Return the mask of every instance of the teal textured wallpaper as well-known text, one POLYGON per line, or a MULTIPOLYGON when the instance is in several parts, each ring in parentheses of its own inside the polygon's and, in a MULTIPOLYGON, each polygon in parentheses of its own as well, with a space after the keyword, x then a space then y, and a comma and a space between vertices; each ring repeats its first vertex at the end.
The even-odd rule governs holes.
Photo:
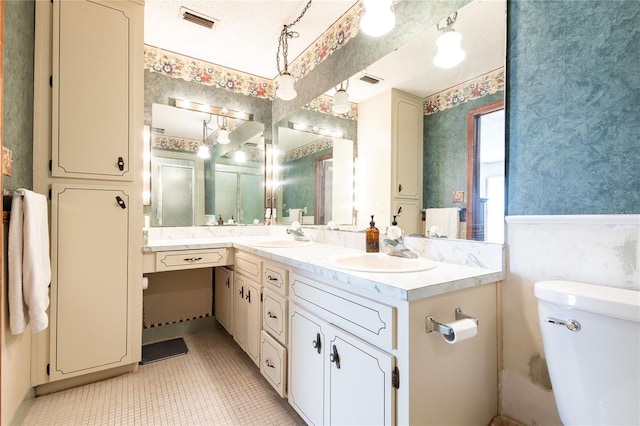
MULTIPOLYGON (((332 152, 332 149, 326 149, 283 164, 283 182, 286 188, 283 192, 283 209, 298 208, 302 209, 307 208, 307 215, 313 215, 315 204, 315 159, 320 156, 332 152)), ((283 216, 288 216, 288 213, 284 213, 283 216)))
POLYGON ((35 3, 30 0, 25 1, 5 1, 4 40, 4 95, 3 144, 13 152, 13 169, 12 176, 3 176, 3 186, 7 189, 23 188, 32 189, 33 185, 33 78, 35 29, 34 31, 35 9, 35 3))
POLYGON ((467 115, 469 111, 504 99, 504 92, 497 93, 463 103, 455 107, 424 116, 423 149, 423 208, 442 207, 465 207, 465 203, 452 203, 452 194, 454 190, 467 190, 467 115))
POLYGON ((507 210, 509 215, 566 214, 619 214, 640 213, 640 0, 600 1, 509 1, 508 94, 507 111, 509 150, 507 210))

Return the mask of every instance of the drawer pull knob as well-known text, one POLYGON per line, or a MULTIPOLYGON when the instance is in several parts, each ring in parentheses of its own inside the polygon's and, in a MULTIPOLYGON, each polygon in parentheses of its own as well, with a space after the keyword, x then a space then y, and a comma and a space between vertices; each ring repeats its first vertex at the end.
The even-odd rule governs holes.
POLYGON ((275 368, 275 364, 274 366, 268 359, 265 362, 266 366, 271 368, 275 368))
POLYGON ((183 260, 186 262, 196 262, 202 260, 202 257, 192 257, 190 258, 184 258, 183 260))
POLYGON ((335 363, 337 369, 340 369, 340 360, 336 345, 333 345, 333 350, 329 357, 331 362, 335 363))
POLYGON ((312 341, 312 347, 316 349, 318 354, 321 354, 321 346, 322 346, 321 342, 320 333, 317 333, 317 335, 316 340, 312 341))
POLYGON ((277 277, 273 277, 270 275, 267 276, 268 280, 273 281, 278 281, 279 279, 277 277))
POLYGON ((277 319, 277 316, 272 314, 269 310, 269 312, 267 314, 269 318, 277 319))
POLYGON ((122 209, 126 209, 126 205, 124 201, 120 196, 117 196, 115 197, 117 202, 122 209))
POLYGON ((123 171, 125 165, 123 157, 118 157, 118 161, 117 164, 120 171, 123 171))

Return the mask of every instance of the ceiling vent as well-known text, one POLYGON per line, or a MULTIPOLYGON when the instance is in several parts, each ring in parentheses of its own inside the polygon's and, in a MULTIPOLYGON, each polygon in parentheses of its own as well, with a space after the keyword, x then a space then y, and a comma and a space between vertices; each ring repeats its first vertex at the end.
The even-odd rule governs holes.
POLYGON ((361 82, 362 81, 371 84, 378 84, 381 80, 381 79, 374 77, 370 75, 365 74, 360 77, 361 82))
POLYGON ((202 14, 186 8, 181 6, 179 16, 184 20, 198 25, 211 30, 218 21, 214 19, 202 14))

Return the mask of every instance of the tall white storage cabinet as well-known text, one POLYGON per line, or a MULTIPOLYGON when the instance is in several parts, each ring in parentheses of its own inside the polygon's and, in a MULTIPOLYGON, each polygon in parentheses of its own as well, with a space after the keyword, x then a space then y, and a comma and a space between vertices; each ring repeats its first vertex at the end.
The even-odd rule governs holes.
POLYGON ((53 3, 36 1, 36 52, 34 126, 34 190, 51 193, 51 249, 52 271, 49 341, 40 336, 36 346, 38 354, 34 369, 36 385, 118 367, 135 366, 141 357, 142 311, 142 217, 143 31, 144 3, 140 1, 76 0, 54 0, 53 3))
POLYGON ((391 90, 359 104, 358 139, 361 144, 358 148, 360 182, 356 182, 358 199, 358 224, 369 224, 370 215, 375 215, 376 224, 382 226, 390 226, 394 215, 398 215, 398 225, 408 234, 422 232, 421 216, 422 202, 423 142, 423 104, 422 99, 397 90, 391 90))

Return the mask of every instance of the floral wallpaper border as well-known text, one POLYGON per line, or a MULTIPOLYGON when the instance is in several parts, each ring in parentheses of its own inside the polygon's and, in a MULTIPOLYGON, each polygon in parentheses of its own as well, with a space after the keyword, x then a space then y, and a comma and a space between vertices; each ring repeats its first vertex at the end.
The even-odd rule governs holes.
POLYGON ((288 151, 283 155, 283 163, 298 159, 318 152, 324 150, 329 149, 333 147, 333 138, 320 138, 302 146, 288 151))
MULTIPOLYGON (((161 135, 153 135, 151 146, 152 149, 160 149, 170 151, 176 151, 196 154, 202 142, 199 140, 161 135)), ((258 162, 264 162, 264 150, 257 148, 250 148, 244 147, 242 150, 246 153, 247 161, 258 162)), ((232 152, 223 156, 224 157, 232 158, 232 152)))
POLYGON ((334 116, 346 119, 354 120, 358 120, 358 111, 357 104, 349 103, 351 108, 347 113, 342 114, 334 113, 332 110, 333 101, 333 97, 323 94, 301 108, 322 113, 334 115, 334 116))
POLYGON ((505 90, 505 69, 502 67, 452 87, 448 89, 425 98, 423 104, 424 115, 430 115, 440 111, 452 108, 467 102, 484 96, 490 94, 505 90))

